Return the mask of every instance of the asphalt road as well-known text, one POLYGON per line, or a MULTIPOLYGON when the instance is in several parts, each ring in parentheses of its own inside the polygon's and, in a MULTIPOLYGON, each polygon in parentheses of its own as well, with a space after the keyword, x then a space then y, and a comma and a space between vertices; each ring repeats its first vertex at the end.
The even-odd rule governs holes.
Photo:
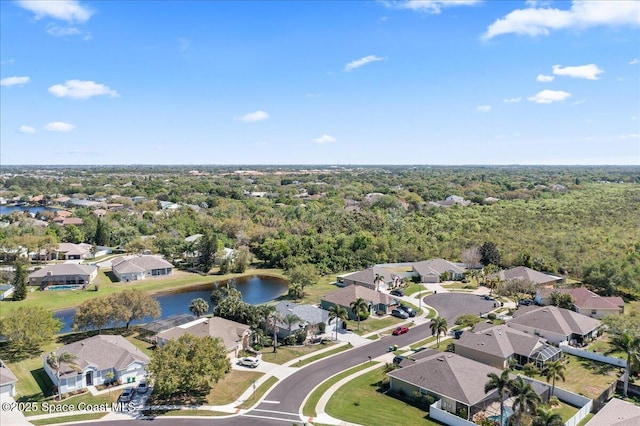
POLYGON ((449 327, 451 327, 455 324, 455 320, 458 316, 466 314, 473 314, 475 315, 484 314, 494 309, 494 301, 488 301, 483 299, 483 297, 475 294, 457 293, 440 293, 427 296, 422 301, 431 306, 438 311, 439 315, 447 320, 449 327))

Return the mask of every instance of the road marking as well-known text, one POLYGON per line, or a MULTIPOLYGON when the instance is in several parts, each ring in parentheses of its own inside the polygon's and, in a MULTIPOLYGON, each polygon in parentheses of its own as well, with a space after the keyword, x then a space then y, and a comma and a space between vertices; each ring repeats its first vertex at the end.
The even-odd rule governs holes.
POLYGON ((274 404, 279 404, 280 402, 280 401, 264 400, 260 402, 263 402, 261 403, 274 404))
POLYGON ((295 413, 286 412, 269 410, 259 409, 255 409, 251 411, 257 411, 269 413, 282 414, 292 416, 299 417, 299 414, 295 413))
POLYGON ((289 423, 293 422, 292 421, 291 419, 285 419, 274 417, 262 416, 254 415, 250 415, 246 414, 248 415, 244 415, 241 417, 246 417, 262 419, 274 420, 281 421, 289 423))

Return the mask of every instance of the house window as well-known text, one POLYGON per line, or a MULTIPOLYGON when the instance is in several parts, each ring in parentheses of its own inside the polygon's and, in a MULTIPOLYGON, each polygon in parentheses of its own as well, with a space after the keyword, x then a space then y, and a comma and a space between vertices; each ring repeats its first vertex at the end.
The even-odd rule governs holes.
POLYGON ((597 310, 593 309, 591 311, 591 315, 595 315, 597 314, 597 310))

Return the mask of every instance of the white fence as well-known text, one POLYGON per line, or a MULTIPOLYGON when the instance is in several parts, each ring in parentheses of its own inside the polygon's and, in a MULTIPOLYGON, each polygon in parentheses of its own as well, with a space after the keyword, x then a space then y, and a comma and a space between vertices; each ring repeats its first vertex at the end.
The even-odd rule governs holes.
POLYGON ((562 351, 576 356, 584 358, 613 365, 624 368, 626 367, 626 360, 618 358, 606 356, 599 353, 577 348, 570 346, 566 343, 562 343, 558 346, 562 351))
MULTIPOLYGON (((560 400, 575 407, 579 407, 578 412, 565 423, 565 426, 576 426, 583 420, 586 415, 590 413, 593 407, 593 400, 566 390, 556 386, 554 390, 554 395, 560 400)), ((536 382, 548 386, 548 384, 527 377, 523 377, 524 380, 528 382, 536 382)))
POLYGON ((430 406, 429 417, 446 425, 453 426, 478 426, 474 423, 466 420, 453 414, 441 409, 441 400, 439 400, 430 406))

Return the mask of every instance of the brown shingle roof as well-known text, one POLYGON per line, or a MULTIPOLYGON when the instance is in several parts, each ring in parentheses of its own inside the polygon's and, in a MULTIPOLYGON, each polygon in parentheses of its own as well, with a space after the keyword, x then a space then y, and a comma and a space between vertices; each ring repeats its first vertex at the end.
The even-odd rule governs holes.
POLYGON ((468 332, 463 333, 459 341, 455 343, 455 347, 465 347, 486 353, 499 356, 503 358, 507 358, 515 354, 530 356, 532 354, 543 345, 538 338, 517 330, 509 328, 505 326, 496 326, 485 330, 472 333, 468 332))
POLYGON ((562 277, 559 277, 548 275, 523 266, 519 266, 505 270, 489 275, 486 278, 493 279, 497 278, 502 281, 515 280, 522 280, 529 281, 535 284, 542 284, 553 283, 562 277))
POLYGON ((603 297, 583 287, 578 288, 540 289, 540 296, 544 298, 549 298, 554 291, 565 294, 570 294, 574 301, 574 305, 579 309, 608 309, 617 310, 621 307, 624 307, 624 301, 619 297, 603 297))
POLYGON ((45 277, 50 271, 53 276, 76 275, 90 275, 99 268, 93 265, 69 264, 60 264, 50 265, 33 272, 29 274, 29 278, 35 277, 37 278, 41 277, 45 277))
POLYGON ((246 331, 250 330, 250 326, 219 317, 213 317, 211 318, 201 318, 195 321, 178 326, 165 331, 158 334, 157 337, 168 340, 178 339, 181 335, 188 334, 197 337, 204 337, 208 336, 221 339, 228 350, 234 349, 241 340, 243 335, 246 331))
POLYGON ((596 329, 601 325, 600 321, 567 309, 560 308, 553 306, 528 306, 520 307, 515 313, 514 318, 509 321, 508 324, 518 324, 566 336, 573 334, 584 335, 596 329))
POLYGON ((142 256, 138 256, 131 258, 119 257, 112 260, 112 267, 113 271, 119 274, 149 271, 155 269, 173 268, 173 265, 160 257, 151 255, 146 255, 142 256))
POLYGON ((361 298, 368 302, 372 302, 375 304, 382 304, 389 305, 393 303, 393 298, 383 293, 358 285, 351 285, 327 294, 321 300, 343 306, 349 306, 351 302, 355 301, 356 299, 361 298))

